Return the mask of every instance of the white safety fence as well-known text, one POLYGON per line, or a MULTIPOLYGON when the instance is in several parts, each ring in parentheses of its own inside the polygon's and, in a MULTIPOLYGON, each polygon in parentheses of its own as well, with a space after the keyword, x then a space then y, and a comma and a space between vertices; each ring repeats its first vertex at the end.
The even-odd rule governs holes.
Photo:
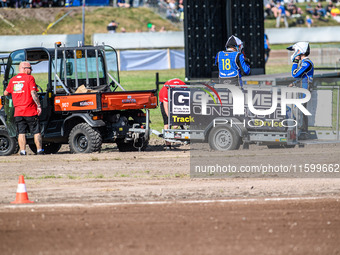
POLYGON ((340 42, 339 26, 332 26, 330 27, 314 27, 310 28, 304 27, 280 28, 265 29, 265 33, 267 34, 269 38, 270 44, 281 44, 294 43, 300 41, 307 41, 313 43, 321 43, 336 42, 340 42))
MULTIPOLYGON (((311 45, 311 52, 309 57, 313 62, 315 67, 333 67, 339 69, 340 67, 340 44, 336 45, 334 44, 321 44, 317 45, 311 45)), ((291 64, 291 55, 294 53, 291 51, 289 51, 284 48, 281 50, 271 50, 268 64, 273 64, 275 63, 280 64, 284 63, 291 64)))
MULTIPOLYGON (((100 44, 104 43, 113 47, 118 50, 135 49, 153 49, 176 48, 184 48, 185 44, 184 35, 184 31, 169 31, 167 32, 163 32, 123 33, 119 33, 111 34, 107 33, 95 34, 92 35, 92 44, 96 43, 100 44)), ((266 29, 265 32, 269 38, 270 44, 283 44, 294 43, 298 41, 308 41, 314 43, 340 42, 339 26, 334 26, 330 27, 311 27, 313 28, 299 27, 270 29, 266 29)), ((78 42, 82 40, 82 34, 71 34, 69 35, 61 34, 59 35, 40 35, 18 36, 0 36, 0 52, 10 52, 17 49, 29 47, 36 47, 43 46, 48 48, 53 47, 55 42, 60 41, 68 46, 76 46, 78 42)))

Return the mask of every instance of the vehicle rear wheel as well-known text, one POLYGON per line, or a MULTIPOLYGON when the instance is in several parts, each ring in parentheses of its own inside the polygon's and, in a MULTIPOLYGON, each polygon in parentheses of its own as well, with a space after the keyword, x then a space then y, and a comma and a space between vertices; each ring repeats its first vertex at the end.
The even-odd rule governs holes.
MULTIPOLYGON (((63 144, 53 143, 43 143, 42 148, 44 149, 44 153, 47 154, 56 154, 60 149, 62 145, 63 144)), ((29 148, 33 151, 32 152, 36 154, 37 153, 37 149, 35 144, 29 144, 29 148)))
POLYGON ((10 137, 5 127, 0 127, 0 156, 8 156, 18 152, 18 143, 16 138, 10 137))
POLYGON ((241 143, 241 139, 240 137, 234 129, 228 126, 215 126, 211 131, 208 138, 209 144, 211 149, 214 150, 224 151, 231 150, 235 150, 239 149, 241 143))
POLYGON ((101 149, 102 143, 102 139, 101 135, 96 129, 92 128, 89 124, 85 123, 81 123, 77 125, 71 130, 69 137, 69 146, 72 153, 86 153, 99 152, 101 149))

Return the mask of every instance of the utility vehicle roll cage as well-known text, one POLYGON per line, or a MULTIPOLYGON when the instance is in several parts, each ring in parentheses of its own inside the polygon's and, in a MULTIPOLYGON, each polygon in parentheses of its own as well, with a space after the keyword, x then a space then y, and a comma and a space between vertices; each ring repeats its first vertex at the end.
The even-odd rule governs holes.
POLYGON ((67 94, 71 94, 70 87, 70 80, 67 76, 73 76, 74 84, 71 85, 75 90, 80 86, 83 81, 85 87, 89 87, 94 88, 103 85, 115 84, 124 91, 127 91, 119 84, 119 78, 117 58, 115 49, 108 45, 90 46, 66 47, 60 47, 60 44, 55 44, 54 55, 55 56, 52 65, 54 67, 54 72, 53 76, 54 80, 53 85, 53 90, 56 95, 57 89, 60 85, 64 89, 67 94), (115 53, 116 69, 116 78, 108 72, 106 53, 107 49, 115 53), (57 63, 60 58, 60 64, 57 63), (75 70, 74 75, 73 74, 73 69, 75 70), (78 71, 82 69, 81 73, 78 71), (111 82, 108 82, 110 78, 111 82))
MULTIPOLYGON (((119 78, 117 54, 114 48, 108 45, 86 46, 70 47, 61 46, 57 42, 54 49, 49 49, 42 47, 23 49, 14 51, 7 57, 0 59, 5 66, 9 62, 11 68, 6 69, 5 74, 5 80, 7 81, 17 74, 15 68, 21 61, 29 61, 33 67, 43 61, 48 61, 48 83, 47 90, 56 94, 62 89, 63 93, 70 94, 76 90, 79 86, 83 85, 89 88, 95 89, 101 86, 118 86, 122 91, 126 91, 120 84, 119 78), (109 59, 112 70, 108 70, 108 63, 107 54, 113 54, 112 58, 109 59), (113 72, 111 75, 109 71, 113 72)), ((4 83, 5 87, 8 85, 4 83)))

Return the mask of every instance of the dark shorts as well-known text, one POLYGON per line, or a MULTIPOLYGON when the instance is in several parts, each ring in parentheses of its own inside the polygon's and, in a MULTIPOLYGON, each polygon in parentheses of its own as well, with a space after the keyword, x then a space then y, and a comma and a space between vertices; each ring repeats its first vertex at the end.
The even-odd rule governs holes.
POLYGON ((36 116, 28 117, 19 117, 21 116, 15 117, 15 120, 17 128, 19 134, 24 134, 28 131, 32 134, 36 134, 40 133, 40 125, 39 118, 36 114, 36 116))
POLYGON ((164 105, 161 101, 160 106, 161 112, 163 119, 164 126, 165 125, 169 124, 168 123, 168 115, 167 117, 165 110, 164 109, 164 105))

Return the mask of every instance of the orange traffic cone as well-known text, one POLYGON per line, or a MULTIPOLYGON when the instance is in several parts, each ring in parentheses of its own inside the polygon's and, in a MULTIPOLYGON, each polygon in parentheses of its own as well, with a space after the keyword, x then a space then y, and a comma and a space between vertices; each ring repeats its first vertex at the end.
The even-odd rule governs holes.
POLYGON ((15 201, 14 201, 10 203, 17 204, 30 203, 34 203, 34 202, 29 200, 28 197, 26 189, 25 181, 24 180, 24 176, 22 175, 19 176, 19 181, 17 189, 16 197, 15 201))

